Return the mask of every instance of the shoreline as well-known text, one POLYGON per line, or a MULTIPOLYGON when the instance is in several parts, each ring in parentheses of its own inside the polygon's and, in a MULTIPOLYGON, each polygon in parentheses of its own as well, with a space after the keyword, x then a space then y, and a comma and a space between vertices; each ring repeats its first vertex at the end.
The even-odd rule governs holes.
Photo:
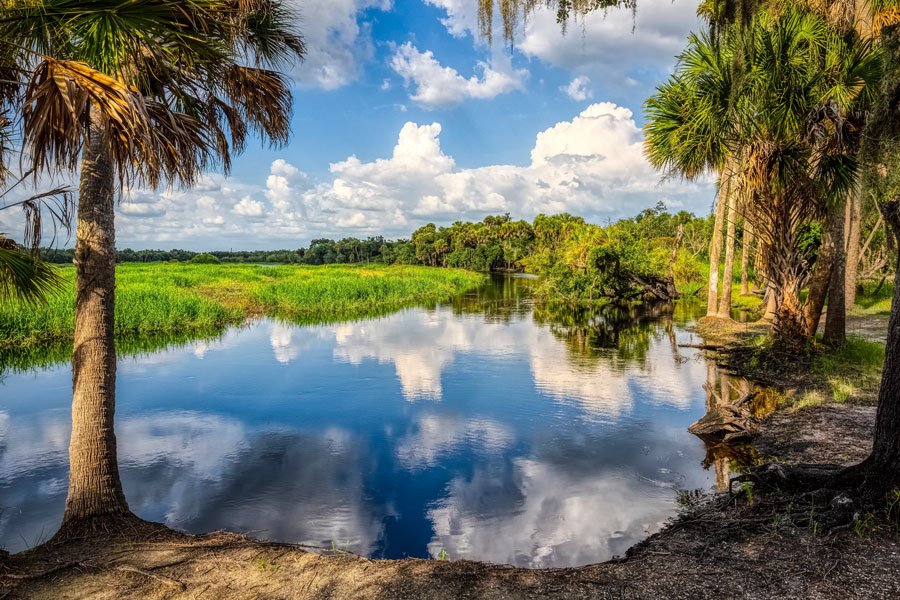
MULTIPOLYGON (((478 598, 887 598, 900 591, 900 529, 874 513, 851 527, 822 530, 792 509, 794 498, 775 494, 743 494, 736 485, 734 495, 721 493, 685 502, 685 511, 659 532, 631 547, 623 558, 577 568, 527 569, 464 560, 446 561, 423 559, 371 560, 345 552, 260 541, 227 532, 191 535, 168 531, 145 534, 119 535, 45 545, 12 556, 0 554, 0 598, 116 598, 138 596, 148 598, 421 598, 427 600, 478 598)), ((782 463, 829 462, 848 464, 861 460, 868 454, 875 411, 872 389, 866 386, 844 403, 785 404, 763 419, 751 445, 758 451, 782 463)), ((770 378, 816 390, 828 385, 826 376, 800 369, 789 381, 780 372, 770 378)), ((751 364, 738 362, 750 356, 746 342, 716 356, 730 360, 731 367, 751 364)))

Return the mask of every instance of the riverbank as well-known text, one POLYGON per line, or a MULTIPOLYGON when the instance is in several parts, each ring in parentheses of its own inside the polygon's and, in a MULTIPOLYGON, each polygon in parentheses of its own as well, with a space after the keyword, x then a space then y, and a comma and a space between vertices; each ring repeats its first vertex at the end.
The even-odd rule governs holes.
MULTIPOLYGON (((890 598, 900 592, 900 520, 889 505, 862 510, 848 525, 830 522, 825 509, 829 499, 788 496, 735 486, 734 495, 706 496, 686 489, 681 496, 684 513, 661 532, 632 547, 623 558, 578 568, 529 570, 469 561, 445 560, 368 560, 343 551, 262 542, 227 532, 189 536, 157 526, 140 527, 123 534, 49 543, 14 556, 0 555, 0 598, 359 598, 363 599, 550 598, 890 598)), ((868 455, 874 418, 875 380, 879 347, 855 341, 839 352, 816 352, 789 368, 778 368, 778 358, 767 359, 765 342, 752 335, 718 356, 733 368, 784 386, 776 400, 778 410, 764 420, 752 445, 769 460, 791 464, 813 462, 852 464, 868 455), (837 376, 859 382, 844 398, 833 394, 843 388, 830 381, 837 376)))
MULTIPOLYGON (((192 536, 153 526, 123 535, 47 544, 17 555, 0 557, 0 597, 7 598, 277 598, 322 599, 331 598, 448 600, 453 599, 604 598, 742 598, 865 599, 894 597, 900 590, 900 520, 890 506, 858 514, 850 526, 830 524, 826 512, 807 499, 735 487, 734 495, 705 496, 687 491, 683 494, 684 513, 661 532, 632 547, 623 558, 578 568, 529 570, 469 561, 410 560, 369 560, 341 550, 262 542, 228 532, 192 536)), ((873 388, 864 384, 841 401, 800 402, 809 395, 830 389, 828 369, 866 373, 874 369, 871 348, 854 343, 842 352, 813 355, 803 369, 768 374, 797 387, 786 389, 778 410, 763 421, 753 446, 770 460, 788 464, 811 462, 855 463, 868 455, 875 410, 873 388)), ((765 374, 757 361, 756 375, 765 374)))
MULTIPOLYGON (((199 265, 176 263, 124 263, 117 267, 116 335, 122 336, 210 330, 241 322, 249 317, 265 315, 278 317, 299 323, 339 320, 380 314, 414 304, 446 300, 483 282, 483 275, 460 270, 398 265, 349 265, 264 267, 255 265, 199 265)), ((74 269, 65 269, 61 271, 70 284, 65 291, 51 298, 48 304, 36 307, 8 304, 0 305, 0 348, 36 346, 71 339, 74 331, 74 269)))
MULTIPOLYGON (((150 599, 196 598, 391 599, 455 600, 460 599, 561 599, 756 598, 853 599, 892 598, 900 589, 900 540, 895 530, 874 519, 865 527, 830 532, 801 524, 785 498, 775 505, 740 494, 705 503, 689 510, 668 528, 633 547, 623 559, 578 568, 529 570, 468 561, 406 560, 370 560, 344 552, 261 542, 226 532, 191 537, 164 529, 100 540, 75 540, 59 545, 50 544, 12 557, 0 558, 0 598, 80 598, 113 599, 135 597, 150 599)), ((851 448, 846 458, 857 461, 863 455, 851 448)))

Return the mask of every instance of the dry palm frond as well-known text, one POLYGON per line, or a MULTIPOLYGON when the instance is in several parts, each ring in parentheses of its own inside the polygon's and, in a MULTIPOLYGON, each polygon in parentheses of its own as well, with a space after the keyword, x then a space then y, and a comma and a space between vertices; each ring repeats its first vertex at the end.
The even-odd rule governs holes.
POLYGON ((900 23, 900 7, 893 6, 882 9, 874 15, 873 26, 873 31, 876 36, 880 35, 882 28, 900 23))
POLYGON ((75 169, 81 156, 81 150, 89 133, 89 125, 92 118, 101 118, 106 132, 106 151, 119 168, 120 183, 129 183, 135 176, 154 188, 164 178, 191 184, 212 159, 206 127, 193 117, 171 110, 162 103, 145 98, 134 89, 81 63, 46 58, 35 70, 25 92, 23 111, 23 129, 33 172, 75 169))
POLYGON ((25 91, 22 116, 25 144, 28 149, 34 171, 74 170, 78 165, 82 148, 88 133, 92 109, 101 116, 109 133, 108 151, 115 164, 126 165, 134 161, 137 147, 148 143, 148 116, 142 97, 118 81, 95 70, 83 63, 45 58, 34 71, 25 91))
POLYGON ((290 130, 290 120, 292 101, 289 85, 284 76, 277 72, 233 65, 228 71, 222 84, 231 104, 239 110, 245 120, 255 124, 275 144, 286 144, 290 130))

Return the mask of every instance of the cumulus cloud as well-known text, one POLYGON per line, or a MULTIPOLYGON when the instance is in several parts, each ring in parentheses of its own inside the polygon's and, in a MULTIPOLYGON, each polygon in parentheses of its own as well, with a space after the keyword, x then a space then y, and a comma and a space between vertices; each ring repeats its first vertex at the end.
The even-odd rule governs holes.
POLYGON ((478 31, 477 10, 477 0, 423 0, 425 4, 444 9, 448 17, 440 19, 441 23, 446 27, 449 33, 455 37, 463 37, 468 34, 478 31))
MULTIPOLYGON (((595 74, 612 82, 623 81, 626 74, 635 71, 667 72, 674 63, 674 57, 682 48, 688 32, 699 27, 694 7, 683 0, 641 0, 635 12, 624 9, 598 10, 570 24, 566 35, 562 33, 554 10, 539 6, 517 32, 515 49, 530 58, 535 58, 557 67, 595 74)), ((443 9, 447 17, 440 19, 450 34, 459 37, 470 35, 479 40, 479 28, 477 18, 477 0, 422 0, 427 4, 443 9)), ((498 38, 503 34, 496 22, 494 36, 498 38)))
POLYGON ((456 105, 466 99, 489 99, 514 90, 521 89, 528 73, 524 70, 513 70, 509 60, 495 57, 490 63, 480 61, 475 69, 481 73, 466 79, 453 68, 442 66, 430 51, 421 52, 409 42, 397 48, 390 62, 390 66, 403 78, 407 86, 415 86, 411 98, 425 108, 446 107, 456 105))
POLYGON ((253 200, 249 195, 241 199, 241 201, 236 204, 232 210, 236 214, 247 217, 261 217, 264 213, 264 205, 262 202, 253 200))
POLYGON ((540 213, 574 212, 596 222, 631 214, 662 199, 670 207, 703 210, 712 187, 706 184, 659 183, 659 176, 647 162, 642 153, 642 134, 628 109, 609 103, 596 103, 585 109, 579 116, 538 133, 528 166, 498 165, 459 170, 453 158, 444 153, 440 144, 441 124, 418 125, 409 121, 401 130, 392 157, 364 163, 354 156, 332 166, 334 181, 318 185, 304 194, 305 206, 331 210, 332 222, 356 226, 362 224, 364 214, 366 231, 408 236, 409 230, 431 220, 480 219, 487 213, 506 212, 528 220, 540 213))
POLYGON ((346 85, 358 77, 362 64, 373 55, 373 46, 369 23, 360 21, 360 14, 367 9, 391 10, 393 0, 291 0, 291 3, 303 19, 299 25, 307 46, 307 54, 304 62, 297 67, 292 74, 295 80, 303 87, 313 87, 329 90, 346 85))
POLYGON ((568 95, 572 99, 576 101, 582 101, 593 97, 593 93, 588 87, 590 80, 587 76, 577 76, 566 86, 561 86, 560 89, 568 95))
MULTIPOLYGON (((368 236, 407 237, 414 229, 429 222, 444 224, 457 220, 479 220, 488 214, 508 212, 516 218, 532 219, 539 213, 551 214, 567 211, 597 223, 628 216, 661 200, 670 208, 705 212, 713 191, 712 183, 660 182, 660 176, 645 160, 642 150, 642 133, 629 110, 606 101, 588 106, 579 115, 537 133, 528 164, 462 168, 441 147, 442 124, 408 122, 401 128, 391 156, 364 162, 354 155, 330 165, 331 178, 316 183, 286 159, 274 160, 265 179, 254 183, 209 174, 191 190, 132 191, 118 208, 117 237, 122 244, 136 247, 185 246, 198 249, 241 246, 298 247, 318 237, 368 236)), ((13 222, 1 230, 17 232, 13 222)))

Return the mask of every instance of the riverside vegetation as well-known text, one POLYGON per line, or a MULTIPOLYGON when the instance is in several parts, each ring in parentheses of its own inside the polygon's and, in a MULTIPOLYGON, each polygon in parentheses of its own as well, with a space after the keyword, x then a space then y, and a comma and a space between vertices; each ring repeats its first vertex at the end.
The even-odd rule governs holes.
MULTIPOLYGON (((459 270, 440 270, 416 266, 386 265, 351 266, 334 264, 326 267, 186 264, 125 264, 117 266, 116 335, 198 331, 240 322, 251 315, 272 315, 298 322, 323 321, 368 316, 418 303, 444 300, 481 283, 484 276, 459 270)), ((51 297, 48 303, 37 307, 5 303, 0 308, 0 346, 19 347, 72 338, 74 327, 74 269, 62 269, 67 284, 63 292, 51 297)))

